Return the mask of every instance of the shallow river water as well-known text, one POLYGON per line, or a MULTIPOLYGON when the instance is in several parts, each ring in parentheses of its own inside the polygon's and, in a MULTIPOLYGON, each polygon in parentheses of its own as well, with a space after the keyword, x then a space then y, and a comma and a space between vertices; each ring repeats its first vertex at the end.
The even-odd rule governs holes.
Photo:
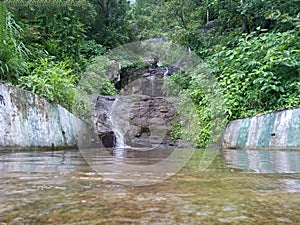
MULTIPOLYGON (((199 171, 199 160, 203 154, 202 150, 196 150, 190 162, 175 175, 170 178, 149 186, 131 186, 115 183, 93 170, 82 156, 78 150, 68 150, 66 151, 5 151, 0 154, 0 224, 165 224, 300 224, 300 151, 234 150, 219 151, 211 165, 205 171, 199 171)), ((116 158, 127 158, 117 153, 111 153, 116 158)), ((141 166, 145 161, 145 156, 139 156, 141 166)), ((117 163, 109 160, 105 163, 117 163)), ((140 164, 137 158, 134 163, 140 164)))

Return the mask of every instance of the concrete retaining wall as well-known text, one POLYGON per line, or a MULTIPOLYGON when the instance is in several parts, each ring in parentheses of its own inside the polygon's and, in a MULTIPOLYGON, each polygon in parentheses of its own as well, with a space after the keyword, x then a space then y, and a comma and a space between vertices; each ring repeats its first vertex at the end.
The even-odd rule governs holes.
POLYGON ((78 135, 83 135, 87 132, 88 128, 86 124, 58 104, 50 103, 45 99, 32 93, 18 88, 0 83, 0 147, 7 147, 11 146, 20 147, 75 147, 77 144, 77 139, 78 135))
POLYGON ((259 149, 263 148, 276 149, 300 149, 300 108, 296 109, 290 110, 285 110, 253 117, 249 118, 241 119, 230 122, 226 129, 224 136, 223 143, 223 148, 232 148, 237 149, 241 148, 248 149, 259 149))

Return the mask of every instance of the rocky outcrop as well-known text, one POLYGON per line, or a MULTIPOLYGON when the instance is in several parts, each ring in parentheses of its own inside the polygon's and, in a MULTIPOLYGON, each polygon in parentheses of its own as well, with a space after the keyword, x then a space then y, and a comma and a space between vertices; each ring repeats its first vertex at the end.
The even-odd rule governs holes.
POLYGON ((172 125, 177 122, 176 113, 176 109, 172 103, 171 99, 160 97, 153 97, 142 95, 137 96, 132 96, 126 99, 129 106, 129 115, 128 119, 129 125, 125 132, 126 143, 131 146, 138 147, 163 147, 174 146, 175 144, 170 137, 170 133, 172 125))
POLYGON ((119 96, 116 98, 103 96, 99 96, 97 100, 95 112, 96 128, 104 146, 107 147, 112 147, 117 138, 120 138, 116 132, 118 132, 123 136, 125 144, 134 147, 170 147, 175 145, 170 136, 171 125, 177 122, 176 111, 171 99, 159 97, 153 97, 142 95, 132 95, 130 96, 119 96))
POLYGON ((264 148, 273 149, 300 149, 300 108, 296 109, 290 110, 283 110, 276 112, 265 114, 261 114, 254 117, 242 119, 237 120, 230 122, 225 131, 223 141, 223 148, 246 149, 260 149, 264 148))
POLYGON ((146 68, 141 68, 137 69, 133 68, 120 73, 118 79, 114 81, 116 88, 120 91, 120 95, 116 97, 106 96, 99 96, 95 105, 94 122, 96 126, 96 130, 102 142, 105 147, 121 146, 142 147, 167 147, 176 146, 175 142, 171 140, 170 133, 173 124, 177 122, 176 109, 174 106, 174 99, 168 98, 164 96, 163 89, 164 79, 177 69, 174 67, 159 67, 154 63, 146 68))
POLYGON ((94 120, 95 128, 99 136, 100 140, 104 146, 105 147, 112 147, 115 145, 116 139, 113 131, 112 128, 111 113, 113 104, 115 100, 115 97, 109 96, 99 96, 95 104, 94 116, 94 120))
POLYGON ((131 69, 124 71, 120 72, 120 79, 117 81, 115 83, 116 88, 120 90, 122 95, 130 95, 134 94, 141 95, 146 95, 154 97, 160 97, 164 96, 162 89, 164 82, 165 78, 171 75, 173 72, 178 70, 178 68, 171 66, 166 67, 154 65, 152 65, 146 68, 136 69, 131 69))
POLYGON ((58 147, 73 147, 77 146, 77 141, 79 134, 82 141, 87 140, 89 138, 87 125, 64 108, 59 105, 49 102, 45 99, 28 91, 22 90, 16 87, 0 83, 0 147, 7 147, 11 146, 16 147, 49 147, 53 148, 58 147))

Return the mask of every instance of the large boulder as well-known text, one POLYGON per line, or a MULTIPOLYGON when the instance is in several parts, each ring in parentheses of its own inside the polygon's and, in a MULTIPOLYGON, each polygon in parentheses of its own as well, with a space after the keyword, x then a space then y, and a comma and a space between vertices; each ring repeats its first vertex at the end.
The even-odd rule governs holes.
POLYGON ((179 68, 171 67, 161 67, 153 64, 148 67, 139 69, 133 68, 126 71, 122 71, 119 75, 118 79, 115 79, 115 86, 121 94, 117 97, 107 96, 99 96, 95 104, 94 119, 95 126, 100 139, 105 147, 120 147, 124 146, 139 147, 167 147, 176 146, 175 142, 171 140, 170 133, 173 124, 178 122, 176 111, 176 107, 174 107, 174 99, 168 98, 163 94, 163 87, 166 77, 179 68))
POLYGON ((170 147, 175 145, 176 143, 171 140, 170 133, 173 124, 177 122, 176 111, 171 99, 160 97, 152 97, 144 95, 131 95, 127 96, 121 96, 115 97, 99 96, 96 103, 95 112, 95 123, 98 134, 101 139, 104 146, 107 147, 112 147, 116 139, 124 138, 124 144, 134 147, 170 147))

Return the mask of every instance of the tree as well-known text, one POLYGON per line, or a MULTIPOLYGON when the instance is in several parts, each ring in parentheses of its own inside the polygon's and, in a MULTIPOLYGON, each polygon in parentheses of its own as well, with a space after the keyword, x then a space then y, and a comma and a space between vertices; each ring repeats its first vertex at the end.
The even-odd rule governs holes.
POLYGON ((95 20, 94 24, 91 24, 90 28, 87 33, 88 37, 94 39, 98 43, 108 47, 108 48, 112 48, 130 41, 132 39, 131 34, 131 28, 129 24, 128 18, 128 14, 130 7, 128 0, 90 0, 97 14, 95 20))
POLYGON ((30 50, 32 53, 30 59, 32 61, 38 60, 41 58, 50 57, 56 61, 61 61, 68 60, 71 67, 78 72, 82 71, 86 66, 88 57, 91 57, 90 51, 86 51, 90 44, 95 50, 95 55, 104 48, 87 39, 86 28, 93 23, 96 14, 91 4, 85 0, 78 2, 58 0, 56 1, 41 1, 37 0, 31 1, 12 1, 14 0, 5 2, 6 6, 11 10, 19 24, 23 27, 22 37, 25 44, 30 50))

